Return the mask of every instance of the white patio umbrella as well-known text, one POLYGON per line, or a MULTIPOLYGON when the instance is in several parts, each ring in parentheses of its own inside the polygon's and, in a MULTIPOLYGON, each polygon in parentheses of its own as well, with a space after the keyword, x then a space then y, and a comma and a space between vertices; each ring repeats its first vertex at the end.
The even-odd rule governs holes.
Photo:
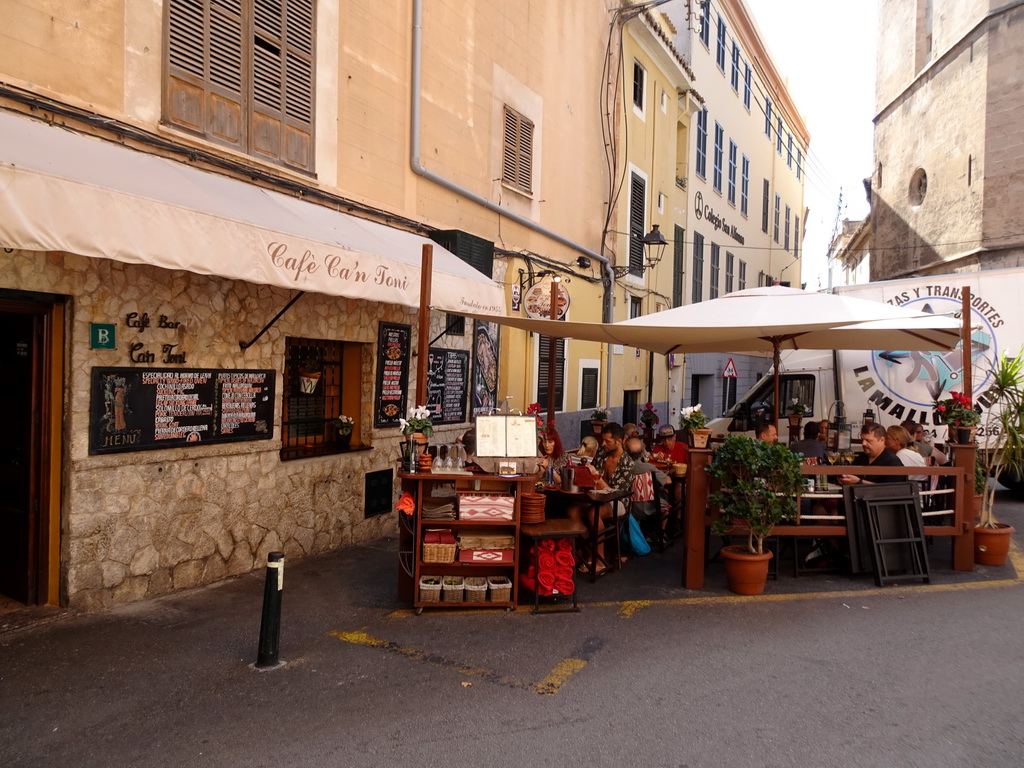
POLYGON ((517 317, 495 317, 480 315, 474 317, 556 337, 581 339, 636 347, 664 354, 683 352, 726 352, 773 356, 776 373, 776 408, 778 400, 778 357, 781 349, 881 349, 895 351, 933 351, 953 349, 961 339, 961 321, 950 317, 926 314, 883 303, 835 294, 813 292, 778 286, 742 290, 717 298, 611 324, 539 320, 517 317))

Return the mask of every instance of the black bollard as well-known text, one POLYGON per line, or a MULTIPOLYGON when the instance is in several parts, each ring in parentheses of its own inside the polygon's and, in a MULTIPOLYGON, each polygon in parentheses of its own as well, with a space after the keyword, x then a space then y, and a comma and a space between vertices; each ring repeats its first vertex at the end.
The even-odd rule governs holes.
POLYGON ((281 604, 283 588, 284 552, 275 551, 268 554, 268 558, 257 660, 255 664, 257 669, 278 666, 278 659, 281 619, 281 604))

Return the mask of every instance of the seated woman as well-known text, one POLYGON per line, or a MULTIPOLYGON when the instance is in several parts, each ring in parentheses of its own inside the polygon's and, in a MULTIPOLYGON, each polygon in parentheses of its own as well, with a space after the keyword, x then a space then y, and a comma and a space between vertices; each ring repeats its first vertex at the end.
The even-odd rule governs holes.
POLYGON ((552 484, 557 484, 561 481, 560 472, 567 464, 567 456, 564 451, 561 439, 554 426, 549 426, 545 432, 540 436, 538 442, 540 457, 538 468, 545 482, 552 484))
MULTIPOLYGON (((926 466, 925 458, 912 447, 913 439, 909 432, 903 427, 894 425, 886 429, 885 446, 896 454, 903 465, 909 467, 922 467, 926 466)), ((910 475, 907 479, 917 482, 928 481, 928 475, 910 475)))
POLYGON ((581 444, 575 453, 578 457, 593 460, 599 447, 598 439, 590 435, 582 437, 581 444))

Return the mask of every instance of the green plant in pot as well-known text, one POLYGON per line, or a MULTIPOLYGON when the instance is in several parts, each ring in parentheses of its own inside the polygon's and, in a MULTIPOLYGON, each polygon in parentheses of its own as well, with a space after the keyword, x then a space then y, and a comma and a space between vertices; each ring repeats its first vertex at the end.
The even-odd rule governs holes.
POLYGON ((694 406, 681 408, 679 424, 689 445, 693 447, 704 448, 711 433, 706 427, 708 420, 707 414, 703 411, 700 402, 694 406))
MULTIPOLYGON (((1024 466, 1024 354, 1024 350, 1020 350, 1013 358, 1003 352, 992 368, 984 399, 989 403, 985 413, 983 433, 988 436, 988 444, 978 452, 978 464, 982 467, 983 479, 990 477, 998 478, 1003 472, 1019 472, 1024 466)), ((982 488, 982 505, 975 533, 975 560, 981 564, 1000 565, 1005 562, 1013 527, 997 522, 994 515, 995 485, 985 482, 982 488)))
POLYGON ((343 447, 347 447, 351 439, 354 428, 354 418, 344 415, 340 415, 331 421, 331 425, 337 430, 338 438, 338 443, 343 447))
POLYGON ((707 469, 708 473, 719 481, 719 489, 711 495, 711 501, 722 510, 713 523, 713 531, 718 535, 726 535, 737 523, 748 527, 747 544, 722 548, 731 590, 740 594, 760 594, 764 588, 771 552, 765 553, 763 542, 778 523, 796 518, 797 510, 797 494, 803 490, 804 483, 799 456, 783 444, 756 440, 744 435, 729 435, 720 445, 707 469), (756 562, 756 573, 736 576, 732 564, 749 565, 756 562))

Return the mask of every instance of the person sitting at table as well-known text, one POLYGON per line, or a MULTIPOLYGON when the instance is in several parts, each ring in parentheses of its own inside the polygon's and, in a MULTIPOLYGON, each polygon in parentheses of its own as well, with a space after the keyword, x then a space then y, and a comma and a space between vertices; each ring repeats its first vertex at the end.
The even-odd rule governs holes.
POLYGON ((567 465, 567 457, 563 449, 561 438, 552 424, 539 436, 538 443, 540 458, 538 469, 546 483, 555 484, 560 483, 560 471, 567 465), (548 472, 549 468, 551 470, 550 477, 548 472))
POLYGON ((822 459, 825 455, 826 447, 824 442, 819 440, 820 426, 818 422, 810 421, 804 425, 803 435, 803 439, 795 442, 790 446, 792 451, 802 454, 806 458, 822 459))
POLYGON ((911 420, 906 420, 900 425, 907 430, 913 441, 910 447, 916 450, 925 460, 927 465, 933 464, 944 467, 948 462, 948 455, 932 444, 930 435, 923 425, 911 420))
MULTIPOLYGON (((624 446, 626 453, 633 461, 633 476, 630 512, 635 519, 649 531, 650 527, 646 525, 650 521, 660 521, 661 501, 657 496, 655 489, 668 487, 669 478, 665 473, 644 459, 644 442, 638 437, 627 438, 624 446)), ((668 523, 665 518, 654 535, 661 536, 663 526, 668 523)))
POLYGON ((593 459, 598 449, 599 445, 597 438, 596 437, 589 435, 582 437, 581 443, 575 454, 581 458, 593 459))
POLYGON ((778 442, 778 431, 774 422, 765 420, 758 423, 755 429, 755 439, 768 442, 778 442))
POLYGON ((626 423, 622 425, 626 440, 627 439, 634 436, 639 436, 639 431, 637 425, 634 423, 626 423))
MULTIPOLYGON (((902 467, 902 463, 895 453, 887 448, 885 444, 885 429, 876 422, 869 422, 864 424, 861 430, 861 439, 863 452, 855 455, 853 466, 902 467)), ((860 476, 844 474, 839 476, 838 481, 841 485, 869 484, 891 482, 901 482, 905 479, 898 475, 873 475, 860 476)))
MULTIPOLYGON (((895 453, 903 465, 909 467, 923 467, 927 465, 923 456, 912 448, 913 442, 909 433, 904 427, 893 425, 886 430, 885 444, 887 448, 895 453)), ((910 475, 908 479, 919 483, 928 480, 929 476, 925 475, 910 475)))
POLYGON ((677 438, 675 429, 669 425, 664 425, 658 429, 657 437, 658 439, 652 451, 652 458, 673 463, 688 463, 689 459, 688 449, 677 438))
MULTIPOLYGON (((624 450, 625 435, 623 427, 615 422, 608 422, 601 431, 601 443, 592 463, 586 466, 594 479, 596 490, 630 490, 633 477, 633 460, 624 450)), ((604 529, 604 519, 610 517, 614 514, 613 504, 607 503, 601 506, 596 520, 590 520, 598 534, 604 529)), ((572 505, 568 511, 568 516, 573 519, 582 522, 582 514, 594 514, 595 508, 591 505, 572 505)), ((598 559, 604 559, 603 542, 597 545, 598 559)), ((587 564, 581 564, 580 568, 581 572, 587 572, 587 564)), ((603 573, 607 566, 598 565, 598 572, 603 573)))

